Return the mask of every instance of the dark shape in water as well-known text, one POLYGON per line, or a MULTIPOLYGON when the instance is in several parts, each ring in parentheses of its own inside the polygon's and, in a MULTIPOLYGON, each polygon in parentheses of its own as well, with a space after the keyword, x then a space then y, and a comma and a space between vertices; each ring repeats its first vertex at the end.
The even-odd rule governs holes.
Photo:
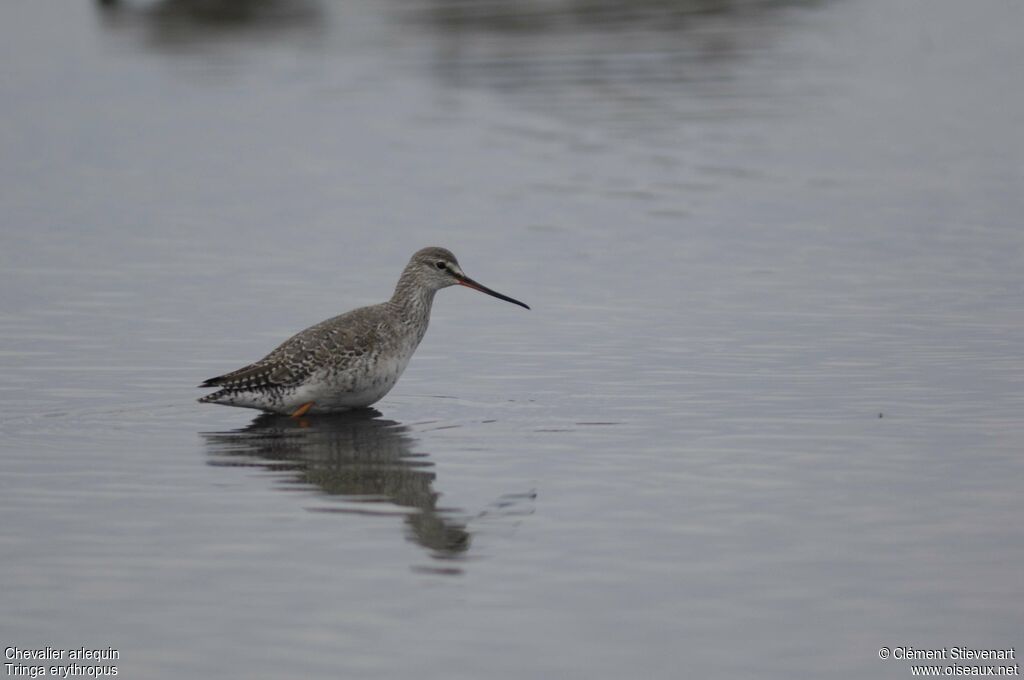
MULTIPOLYGON (((341 414, 307 417, 301 420, 267 414, 260 415, 243 429, 226 432, 204 433, 211 466, 253 466, 279 472, 290 472, 283 485, 286 489, 298 485, 315 487, 327 495, 344 497, 351 502, 378 503, 384 501, 399 507, 415 510, 405 516, 409 539, 428 549, 438 558, 456 558, 470 547, 470 532, 447 511, 438 508, 439 493, 433 489, 435 475, 425 454, 413 453, 414 440, 407 427, 391 420, 382 419, 375 409, 362 409, 341 414)), ((353 512, 350 506, 337 512, 353 512)), ((334 508, 318 509, 332 513, 334 508)))
POLYGON ((458 88, 490 88, 516 100, 517 106, 556 117, 582 130, 596 125, 646 136, 653 130, 678 131, 679 120, 770 115, 776 111, 778 92, 752 90, 742 78, 754 65, 759 70, 778 68, 777 61, 759 61, 791 24, 785 10, 797 5, 824 4, 824 0, 427 0, 400 3, 406 23, 432 37, 435 46, 428 64, 441 83, 458 88), (739 103, 736 94, 754 96, 739 103))
POLYGON ((324 22, 323 9, 316 0, 160 0, 154 3, 138 3, 119 0, 96 0, 105 26, 118 30, 141 30, 147 45, 163 48, 181 47, 210 42, 227 36, 261 38, 290 34, 311 35, 320 31, 324 22))

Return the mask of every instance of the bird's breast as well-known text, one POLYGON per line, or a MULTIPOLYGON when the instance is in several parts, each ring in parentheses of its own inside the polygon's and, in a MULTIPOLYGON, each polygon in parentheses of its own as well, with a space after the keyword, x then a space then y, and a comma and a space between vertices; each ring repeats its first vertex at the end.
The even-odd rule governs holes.
POLYGON ((367 352, 340 366, 328 366, 318 371, 311 382, 312 389, 307 394, 308 400, 316 402, 316 410, 359 407, 367 406, 379 400, 391 390, 406 368, 416 347, 410 343, 404 343, 390 348, 367 352))

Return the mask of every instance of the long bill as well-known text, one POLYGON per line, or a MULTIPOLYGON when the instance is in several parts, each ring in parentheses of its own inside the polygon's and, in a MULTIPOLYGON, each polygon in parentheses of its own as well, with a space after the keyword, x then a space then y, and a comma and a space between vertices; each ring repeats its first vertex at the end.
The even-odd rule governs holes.
POLYGON ((520 306, 527 309, 531 309, 528 305, 513 298, 504 295, 486 287, 478 283, 469 277, 455 273, 455 277, 460 285, 470 288, 497 298, 520 306))

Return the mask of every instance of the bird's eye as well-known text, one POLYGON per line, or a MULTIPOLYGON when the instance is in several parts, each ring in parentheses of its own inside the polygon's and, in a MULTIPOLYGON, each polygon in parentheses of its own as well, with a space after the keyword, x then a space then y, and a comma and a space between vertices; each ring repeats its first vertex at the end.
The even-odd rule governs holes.
POLYGON ((441 261, 437 261, 439 262, 436 262, 436 266, 438 269, 442 269, 442 270, 446 268, 445 262, 441 261))

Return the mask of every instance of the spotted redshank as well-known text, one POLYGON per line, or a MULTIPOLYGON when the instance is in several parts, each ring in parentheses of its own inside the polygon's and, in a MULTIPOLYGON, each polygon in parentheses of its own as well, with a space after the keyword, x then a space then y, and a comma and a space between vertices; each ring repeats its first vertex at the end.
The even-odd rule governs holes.
POLYGON ((393 295, 387 302, 360 308, 326 320, 294 335, 261 360, 232 372, 206 380, 200 387, 220 387, 218 391, 200 398, 200 402, 258 409, 300 417, 308 413, 330 413, 368 406, 380 400, 396 383, 425 334, 435 293, 442 288, 461 285, 529 309, 526 304, 487 288, 465 275, 453 253, 441 247, 427 247, 415 253, 401 274, 393 295))

